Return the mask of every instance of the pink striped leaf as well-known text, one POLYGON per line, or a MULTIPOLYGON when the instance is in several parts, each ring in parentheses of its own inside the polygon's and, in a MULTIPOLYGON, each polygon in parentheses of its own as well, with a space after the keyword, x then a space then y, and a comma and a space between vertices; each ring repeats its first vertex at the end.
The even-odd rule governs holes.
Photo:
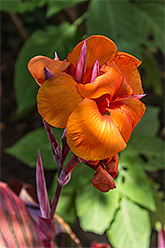
MULTIPOLYGON (((17 182, 11 183, 9 187, 6 183, 0 182, 0 194, 1 198, 0 205, 0 247, 4 247, 8 248, 15 247, 21 248, 30 247, 36 248, 38 247, 42 248, 44 247, 39 237, 37 227, 38 218, 41 214, 37 202, 35 202, 36 198, 36 192, 35 188, 30 185, 23 185, 23 183, 17 182), (17 194, 18 194, 23 198, 20 199, 17 194), (26 200, 26 205, 25 203, 22 199, 26 200), (15 192, 12 190, 14 188, 15 192), (33 206, 33 201, 35 203, 33 206)), ((52 244, 53 248, 60 247, 81 247, 80 242, 72 231, 70 227, 64 222, 62 218, 57 215, 55 215, 52 222, 56 231, 56 235, 54 240, 52 244)), ((42 222, 40 217, 40 219, 40 225, 42 222)))
POLYGON ((33 220, 29 214, 25 204, 5 183, 0 182, 0 193, 1 197, 0 206, 0 247, 42 247, 42 244, 39 238, 37 230, 37 225, 33 220))

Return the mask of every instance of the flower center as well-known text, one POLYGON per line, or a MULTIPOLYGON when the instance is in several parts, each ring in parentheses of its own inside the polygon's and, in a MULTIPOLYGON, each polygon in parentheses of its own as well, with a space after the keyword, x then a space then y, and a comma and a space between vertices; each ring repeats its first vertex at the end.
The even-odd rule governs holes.
POLYGON ((100 97, 96 99, 94 99, 97 104, 98 107, 100 112, 102 113, 100 114, 104 114, 109 113, 107 110, 107 108, 109 108, 111 100, 111 96, 110 94, 107 94, 103 95, 100 97))

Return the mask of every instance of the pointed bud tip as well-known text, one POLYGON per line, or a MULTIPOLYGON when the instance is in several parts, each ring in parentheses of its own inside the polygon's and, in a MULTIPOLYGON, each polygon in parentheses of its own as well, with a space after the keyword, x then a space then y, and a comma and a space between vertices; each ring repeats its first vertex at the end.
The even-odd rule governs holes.
POLYGON ((67 174, 66 175, 65 171, 62 170, 60 174, 58 179, 58 183, 62 186, 64 186, 69 182, 71 177, 71 173, 67 174))
POLYGON ((83 44, 82 49, 86 49, 86 41, 85 39, 83 44))
POLYGON ((59 61, 59 59, 56 51, 55 53, 55 59, 53 60, 58 61, 59 61))
POLYGON ((140 99, 146 96, 148 94, 140 94, 142 95, 138 94, 140 95, 133 95, 134 98, 139 99, 140 99))
POLYGON ((100 61, 96 60, 95 65, 94 63, 92 74, 90 83, 92 83, 99 75, 99 62, 100 61))
POLYGON ((79 59, 76 70, 75 78, 78 83, 82 83, 80 82, 82 81, 85 70, 87 57, 86 42, 86 40, 85 40, 82 46, 80 54, 79 59))
POLYGON ((38 149, 37 163, 37 168, 39 165, 40 167, 42 163, 41 158, 40 149, 38 149))
POLYGON ((47 80, 54 76, 54 74, 46 67, 44 67, 45 80, 46 79, 47 80))

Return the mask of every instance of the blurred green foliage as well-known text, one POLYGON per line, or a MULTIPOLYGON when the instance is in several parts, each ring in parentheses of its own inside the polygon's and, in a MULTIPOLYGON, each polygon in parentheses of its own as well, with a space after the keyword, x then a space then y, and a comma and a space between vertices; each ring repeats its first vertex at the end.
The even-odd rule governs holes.
POLYGON ((58 54, 61 59, 64 59, 67 53, 73 48, 72 44, 76 45, 76 41, 80 39, 80 35, 77 29, 77 27, 68 23, 63 23, 58 26, 47 26, 45 30, 36 30, 31 36, 25 44, 21 50, 18 57, 15 68, 15 76, 14 81, 15 91, 17 102, 17 115, 32 108, 36 103, 35 97, 38 89, 38 85, 34 83, 32 77, 27 69, 27 65, 29 61, 33 56, 38 55, 44 55, 53 58, 55 50, 58 51, 58 54), (25 87, 27 90, 25 95, 25 87), (23 79, 24 83, 21 83, 23 79))
MULTIPOLYGON (((32 110, 36 103, 36 94, 38 88, 27 69, 28 62, 34 55, 44 55, 53 58, 56 50, 60 59, 65 59, 74 46, 84 38, 92 34, 102 34, 107 36, 115 42, 120 50, 130 53, 142 60, 141 70, 143 83, 145 90, 148 94, 145 101, 151 105, 147 107, 145 115, 134 131, 126 149, 120 155, 120 164, 119 173, 116 179, 117 189, 104 194, 93 188, 90 179, 93 175, 93 171, 81 163, 73 170, 71 181, 64 187, 56 212, 71 224, 79 217, 80 225, 83 230, 102 234, 106 232, 112 247, 129 248, 149 247, 151 227, 158 231, 161 225, 164 225, 164 205, 159 185, 147 176, 164 169, 164 144, 160 136, 160 129, 164 124, 160 122, 159 114, 160 108, 152 105, 156 97, 162 99, 163 91, 163 83, 162 58, 165 52, 164 15, 164 1, 132 1, 124 0, 120 1, 106 0, 100 1, 96 0, 84 1, 80 0, 58 1, 43 0, 9 1, 3 0, 0 6, 1 11, 9 13, 15 13, 23 19, 30 18, 29 14, 39 13, 46 18, 41 20, 42 24, 39 30, 35 23, 34 16, 30 22, 32 27, 28 26, 29 38, 22 47, 19 53, 15 67, 14 85, 17 104, 16 116, 21 118, 21 115, 32 110), (76 19, 70 21, 63 18, 61 22, 56 22, 56 17, 67 10, 69 6, 76 19)), ((35 167, 38 147, 41 151, 44 167, 50 170, 56 168, 51 155, 51 151, 47 135, 42 127, 29 133, 6 151, 29 166, 35 167)), ((57 183, 57 176, 55 175, 49 194, 52 201, 57 183)), ((62 132, 60 129, 53 129, 59 143, 62 132)))

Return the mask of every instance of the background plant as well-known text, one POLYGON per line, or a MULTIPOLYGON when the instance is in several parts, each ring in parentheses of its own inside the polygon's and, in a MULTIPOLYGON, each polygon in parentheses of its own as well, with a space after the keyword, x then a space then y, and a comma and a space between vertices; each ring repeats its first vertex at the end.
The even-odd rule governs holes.
MULTIPOLYGON (((46 134, 41 122, 37 122, 36 127, 33 122, 35 118, 40 119, 35 110, 37 87, 27 69, 27 63, 33 56, 41 54, 53 58, 56 50, 60 59, 65 59, 67 55, 79 41, 91 34, 102 34, 108 36, 118 45, 118 49, 132 54, 143 61, 140 69, 146 96, 143 101, 147 104, 147 111, 141 122, 136 128, 126 150, 120 154, 120 164, 119 173, 116 179, 117 189, 104 194, 93 188, 90 182, 91 172, 85 165, 79 164, 73 173, 71 180, 67 186, 63 188, 62 195, 56 212, 63 217, 65 221, 72 225, 78 216, 81 228, 85 231, 89 231, 99 234, 105 233, 113 247, 155 247, 154 234, 151 241, 151 230, 159 231, 164 224, 164 206, 162 193, 163 187, 164 154, 163 89, 163 62, 165 38, 164 31, 164 1, 114 1, 110 0, 104 1, 93 0, 87 1, 80 0, 64 1, 36 0, 26 1, 16 0, 14 1, 1 1, 2 21, 2 46, 15 51, 17 58, 14 68, 13 82, 16 105, 8 119, 11 126, 22 121, 32 124, 30 127, 23 129, 15 144, 7 148, 8 153, 30 167, 35 167, 37 158, 38 147, 41 152, 44 166, 46 170, 53 170, 54 176, 49 192, 50 200, 53 196, 58 177, 55 172, 57 168, 52 159, 50 145, 46 134), (20 35, 16 37, 15 26, 20 35), (9 21, 8 15, 14 25, 9 21)), ((62 131, 54 128, 54 132, 59 143, 62 131)), ((5 89, 2 79, 2 101, 5 89)))

